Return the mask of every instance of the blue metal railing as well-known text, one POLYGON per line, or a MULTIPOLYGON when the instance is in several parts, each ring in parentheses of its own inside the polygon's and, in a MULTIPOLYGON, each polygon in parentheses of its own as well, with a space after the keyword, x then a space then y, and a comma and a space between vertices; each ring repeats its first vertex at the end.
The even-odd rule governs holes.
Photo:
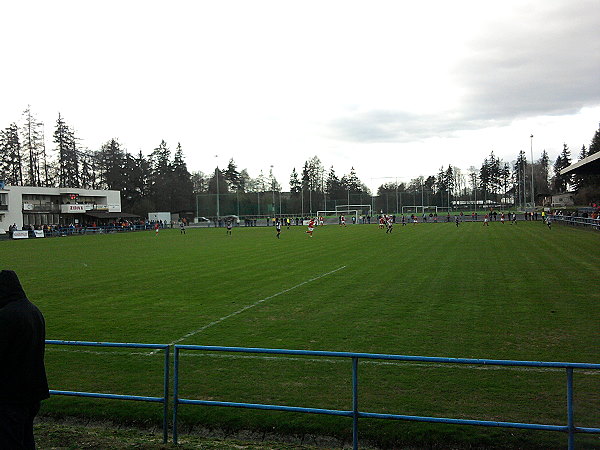
POLYGON ((558 223, 563 223, 571 225, 580 226, 584 226, 591 227, 595 229, 600 230, 600 219, 595 219, 591 218, 571 216, 555 215, 550 215, 552 220, 558 223))
POLYGON ((321 414, 349 417, 353 418, 353 448, 358 449, 358 418, 371 418, 481 426, 514 428, 564 432, 568 433, 568 447, 573 450, 575 433, 600 433, 600 428, 576 427, 574 423, 573 406, 573 369, 600 370, 600 364, 498 360, 413 356, 360 353, 254 348, 188 345, 174 345, 173 430, 173 442, 177 445, 177 425, 178 405, 183 404, 243 408, 321 414), (553 368, 565 368, 567 377, 567 425, 557 425, 458 419, 363 412, 358 409, 358 359, 369 359, 454 364, 534 367, 553 368), (265 354, 352 358, 352 410, 338 410, 276 405, 218 401, 210 401, 179 398, 179 354, 180 350, 196 350, 220 352, 254 353, 265 354))
POLYGON ((168 439, 168 405, 169 371, 170 366, 169 361, 170 346, 165 344, 118 343, 75 341, 53 340, 46 340, 46 344, 77 346, 110 347, 141 348, 147 349, 164 350, 164 362, 163 397, 156 397, 99 393, 56 390, 50 390, 50 395, 59 395, 100 398, 163 403, 163 443, 167 443, 168 439))

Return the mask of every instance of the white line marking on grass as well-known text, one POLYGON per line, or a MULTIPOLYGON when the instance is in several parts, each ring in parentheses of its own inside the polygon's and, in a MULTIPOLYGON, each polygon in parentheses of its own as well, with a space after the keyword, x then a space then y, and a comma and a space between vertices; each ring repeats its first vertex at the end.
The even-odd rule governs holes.
POLYGON ((150 354, 146 351, 143 352, 139 351, 107 350, 103 351, 85 350, 80 349, 70 348, 70 346, 64 346, 67 348, 50 347, 46 347, 45 351, 48 353, 62 352, 65 353, 78 353, 96 355, 107 356, 143 356, 147 357, 150 354))
MULTIPOLYGON (((326 273, 322 274, 300 283, 292 287, 283 290, 277 293, 264 298, 250 305, 245 306, 239 310, 218 319, 206 325, 188 333, 182 337, 170 343, 169 345, 174 345, 188 338, 224 321, 258 305, 266 301, 291 291, 304 285, 334 273, 347 267, 345 265, 326 273)), ((159 350, 153 350, 150 354, 156 354, 159 350)))
MULTIPOLYGON (((378 360, 360 359, 360 365, 385 366, 404 366, 417 367, 427 369, 457 369, 480 370, 488 371, 491 370, 506 370, 528 372, 564 372, 564 368, 542 367, 512 366, 478 365, 476 364, 459 364, 449 363, 445 364, 408 361, 382 361, 378 360)), ((280 361, 329 364, 350 364, 350 358, 314 358, 287 356, 272 356, 245 354, 226 354, 218 352, 201 353, 197 351, 186 351, 181 353, 188 357, 200 357, 230 359, 251 359, 267 361, 280 361)), ((56 348, 48 347, 45 352, 59 352, 80 353, 105 356, 152 356, 147 352, 107 351, 100 351, 64 348, 56 348)), ((581 370, 577 369, 577 374, 586 375, 600 376, 600 371, 596 370, 581 370)))

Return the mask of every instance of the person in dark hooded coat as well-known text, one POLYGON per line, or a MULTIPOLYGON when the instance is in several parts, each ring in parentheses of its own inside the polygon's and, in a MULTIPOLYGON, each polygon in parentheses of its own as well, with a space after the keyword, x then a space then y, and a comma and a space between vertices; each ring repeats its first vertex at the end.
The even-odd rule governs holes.
POLYGON ((44 363, 45 337, 45 320, 39 309, 29 301, 15 272, 10 270, 1 270, 0 275, 0 449, 35 449, 33 430, 33 419, 39 410, 41 401, 50 397, 44 363))

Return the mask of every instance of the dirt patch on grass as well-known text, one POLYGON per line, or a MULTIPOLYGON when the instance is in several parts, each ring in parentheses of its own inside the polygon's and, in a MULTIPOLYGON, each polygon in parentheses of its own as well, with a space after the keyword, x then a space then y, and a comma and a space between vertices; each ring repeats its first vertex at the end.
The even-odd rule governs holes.
POLYGON ((120 424, 107 421, 92 421, 82 418, 56 418, 45 416, 36 418, 34 429, 37 447, 41 450, 59 450, 91 449, 106 450, 129 449, 157 450, 174 449, 182 450, 199 449, 273 450, 277 449, 288 450, 313 450, 327 448, 347 448, 349 443, 344 443, 331 438, 316 436, 283 436, 251 432, 237 432, 233 435, 200 427, 195 427, 179 434, 177 447, 172 442, 172 437, 169 433, 169 442, 164 445, 162 429, 154 426, 146 427, 138 425, 120 424))

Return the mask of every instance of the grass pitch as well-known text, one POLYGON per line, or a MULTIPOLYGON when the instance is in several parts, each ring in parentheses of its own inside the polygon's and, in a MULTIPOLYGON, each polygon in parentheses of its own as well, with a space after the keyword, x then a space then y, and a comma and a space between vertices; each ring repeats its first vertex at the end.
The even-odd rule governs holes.
MULTIPOLYGON (((600 276, 600 234, 556 225, 550 230, 540 222, 494 223, 485 228, 481 223, 397 225, 391 235, 373 225, 326 226, 317 228, 310 239, 302 227, 283 228, 280 240, 275 238, 275 228, 235 228, 231 237, 222 229, 161 230, 158 236, 148 232, 4 242, 0 244, 3 266, 17 271, 29 296, 47 317, 47 339, 238 346, 383 353, 430 356, 581 362, 600 362, 600 293, 596 284, 600 276)), ((566 423, 564 371, 442 366, 403 363, 391 364, 364 361, 359 366, 360 411, 543 423, 566 423)), ((351 361, 192 353, 182 355, 181 397, 351 410, 351 361)), ((46 358, 51 389, 161 396, 162 356, 142 351, 120 351, 49 346, 46 358)), ((566 437, 561 434, 360 420, 360 438, 388 447, 405 442, 510 443, 531 446, 564 445, 566 437)), ((296 434, 319 433, 350 437, 350 419, 217 408, 181 407, 181 422, 230 429, 274 430, 296 434)), ((162 411, 157 405, 55 396, 44 404, 42 412, 157 421, 162 411)), ((600 426, 600 374, 575 372, 576 426, 600 426)), ((600 445, 598 438, 577 436, 578 443, 600 445)))

